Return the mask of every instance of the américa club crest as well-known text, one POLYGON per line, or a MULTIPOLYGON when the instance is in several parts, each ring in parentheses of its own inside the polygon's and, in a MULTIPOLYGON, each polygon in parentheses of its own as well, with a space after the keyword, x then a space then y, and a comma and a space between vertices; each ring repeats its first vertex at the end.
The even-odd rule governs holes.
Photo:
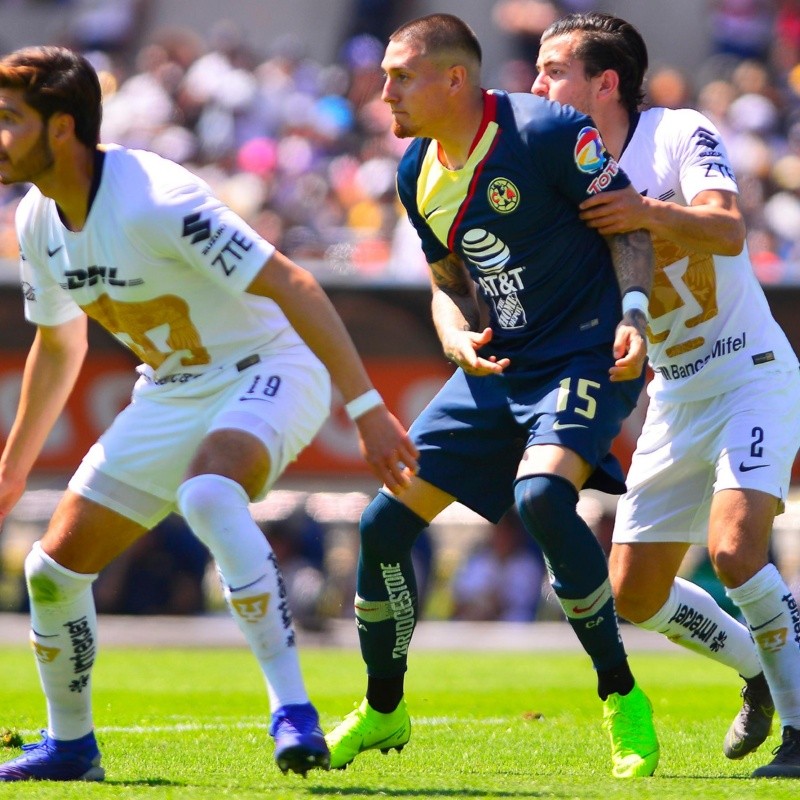
POLYGON ((488 201, 495 210, 502 214, 510 213, 518 207, 520 200, 520 195, 516 186, 509 179, 502 177, 498 177, 491 181, 487 193, 488 201))

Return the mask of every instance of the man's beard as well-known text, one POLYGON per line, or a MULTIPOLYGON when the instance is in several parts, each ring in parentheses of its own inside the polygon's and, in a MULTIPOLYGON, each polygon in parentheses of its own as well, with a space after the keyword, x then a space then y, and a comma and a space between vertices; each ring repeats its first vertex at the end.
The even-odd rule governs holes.
POLYGON ((0 178, 0 182, 7 185, 15 183, 35 182, 36 178, 54 165, 54 157, 47 138, 47 126, 43 125, 40 135, 32 147, 18 162, 10 164, 11 174, 7 177, 0 178))

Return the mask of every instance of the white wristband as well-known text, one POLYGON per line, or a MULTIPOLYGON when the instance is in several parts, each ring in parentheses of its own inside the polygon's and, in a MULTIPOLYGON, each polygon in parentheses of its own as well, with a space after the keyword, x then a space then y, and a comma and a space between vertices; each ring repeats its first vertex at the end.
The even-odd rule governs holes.
POLYGON ((379 392, 375 389, 371 389, 356 398, 345 404, 346 411, 351 420, 355 421, 366 413, 383 404, 383 400, 379 392))
POLYGON ((631 310, 639 310, 647 319, 648 313, 648 298, 644 292, 637 290, 632 290, 625 293, 622 298, 622 308, 623 316, 631 310))

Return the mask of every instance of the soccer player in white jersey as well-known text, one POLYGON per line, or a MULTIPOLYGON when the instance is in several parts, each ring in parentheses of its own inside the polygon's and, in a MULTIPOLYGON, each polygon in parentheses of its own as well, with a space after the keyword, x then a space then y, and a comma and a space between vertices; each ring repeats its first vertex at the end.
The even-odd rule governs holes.
POLYGON ((775 566, 767 561, 773 518, 783 510, 793 460, 800 444, 800 417, 795 409, 800 390, 797 357, 773 317, 750 265, 734 175, 718 130, 696 110, 655 108, 639 111, 648 52, 639 32, 624 20, 601 13, 572 14, 553 23, 542 35, 533 93, 577 108, 593 117, 607 146, 640 194, 605 191, 582 203, 582 219, 605 235, 643 228, 651 231, 657 265, 649 305, 649 350, 654 377, 648 388, 649 408, 617 514, 609 567, 619 613, 636 624, 663 634, 679 644, 736 669, 745 680, 742 706, 722 745, 727 757, 739 759, 759 746, 768 735, 775 704, 783 727, 782 742, 772 762, 755 770, 754 777, 800 777, 800 651, 796 634, 797 604, 775 566), (742 612, 746 627, 725 613, 705 590, 676 576, 689 544, 706 544, 715 569, 729 597, 742 612))
POLYGON ((358 428, 363 454, 378 478, 397 491, 407 483, 402 466, 415 467, 416 450, 371 383, 344 325, 314 277, 281 254, 213 196, 208 186, 180 166, 149 153, 98 144, 102 99, 97 76, 86 59, 62 47, 19 50, 0 59, 0 182, 33 184, 16 213, 26 317, 38 327, 26 364, 17 415, 0 460, 0 523, 20 498, 40 450, 76 382, 87 348, 87 316, 96 319, 142 360, 132 400, 83 459, 42 538, 26 558, 25 571, 31 607, 31 640, 48 706, 48 727, 41 742, 26 746, 24 754, 0 766, 0 780, 103 780, 104 774, 94 733, 90 696, 92 667, 97 647, 97 624, 91 586, 99 570, 176 507, 215 558, 229 606, 264 673, 270 700, 275 759, 283 772, 329 767, 329 754, 300 672, 290 611, 274 554, 248 511, 248 502, 262 498, 287 466, 312 439, 329 413, 332 380, 358 428))

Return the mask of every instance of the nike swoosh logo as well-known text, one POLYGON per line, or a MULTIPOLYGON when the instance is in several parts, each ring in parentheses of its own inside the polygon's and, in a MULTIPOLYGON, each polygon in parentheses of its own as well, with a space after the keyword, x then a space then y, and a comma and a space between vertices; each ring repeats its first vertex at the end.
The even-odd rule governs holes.
MULTIPOLYGON (((405 725, 401 724, 398 728, 383 738, 369 745, 369 749, 379 749, 382 744, 392 741, 395 738, 403 734, 405 725)), ((363 746, 364 737, 362 735, 359 749, 360 753, 363 746)))
POLYGON ((426 220, 430 218, 433 214, 441 208, 441 206, 438 206, 428 212, 423 212, 423 215, 426 220))
POLYGON ((34 635, 40 638, 55 638, 59 636, 60 634, 45 635, 38 632, 36 630, 32 628, 31 631, 34 635))
POLYGON ((51 257, 58 253, 63 247, 63 245, 61 245, 52 250, 51 250, 49 246, 48 245, 47 252, 49 257, 51 257))
POLYGON ((758 469, 763 468, 770 466, 769 464, 746 465, 744 462, 740 462, 739 469, 740 472, 747 472, 758 469))
POLYGON ((260 576, 253 581, 245 585, 238 587, 234 587, 228 586, 230 593, 241 591, 251 587, 257 583, 265 577, 266 573, 260 576))
POLYGON ((756 631, 762 629, 776 620, 782 615, 778 614, 766 622, 760 625, 756 626, 750 626, 750 631, 756 631))
POLYGON ((572 428, 579 428, 588 429, 588 426, 584 424, 570 423, 561 423, 557 421, 553 423, 553 430, 562 430, 572 428))
MULTIPOLYGON (((599 595, 589 606, 582 608, 574 605, 572 610, 574 613, 581 614, 589 611, 602 599, 603 595, 599 595)), ((586 427, 585 425, 581 427, 586 427)))

